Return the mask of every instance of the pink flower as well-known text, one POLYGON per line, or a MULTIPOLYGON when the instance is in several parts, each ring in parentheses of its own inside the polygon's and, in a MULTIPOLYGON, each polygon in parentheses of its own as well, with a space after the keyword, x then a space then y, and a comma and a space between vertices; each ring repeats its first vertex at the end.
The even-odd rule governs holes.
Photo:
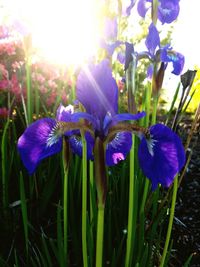
POLYGON ((4 79, 8 79, 8 72, 6 68, 3 64, 0 64, 0 78, 1 80, 3 76, 4 79))
POLYGON ((9 110, 5 107, 1 108, 0 109, 0 118, 2 119, 3 118, 7 118, 9 114, 9 110))
POLYGON ((51 80, 48 80, 48 86, 52 89, 56 89, 57 87, 57 83, 56 85, 55 81, 51 80))
POLYGON ((1 80, 0 81, 0 90, 4 90, 9 88, 10 84, 10 81, 5 79, 1 80))
POLYGON ((123 92, 125 88, 125 86, 124 82, 123 82, 119 80, 118 83, 118 88, 120 93, 124 93, 123 92))
POLYGON ((14 72, 15 72, 19 69, 20 69, 23 64, 24 64, 23 61, 16 61, 12 63, 12 67, 14 72))
POLYGON ((39 89, 42 94, 46 94, 48 91, 48 89, 43 85, 42 84, 39 88, 39 89))
POLYGON ((21 93, 21 88, 16 74, 12 74, 11 81, 11 92, 17 97, 19 97, 21 93))

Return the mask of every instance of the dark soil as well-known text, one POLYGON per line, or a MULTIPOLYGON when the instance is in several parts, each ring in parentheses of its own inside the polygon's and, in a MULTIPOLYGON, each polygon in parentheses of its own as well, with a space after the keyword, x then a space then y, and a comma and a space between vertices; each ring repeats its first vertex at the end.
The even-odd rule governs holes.
MULTIPOLYGON (((176 209, 173 230, 172 234, 173 242, 173 249, 172 253, 174 256, 172 262, 170 266, 174 266, 179 267, 183 266, 192 253, 192 260, 188 266, 193 267, 200 267, 200 139, 199 124, 197 130, 194 135, 191 142, 190 146, 192 150, 192 157, 184 177, 178 191, 176 209)), ((183 138, 186 140, 191 127, 191 119, 185 119, 180 128, 183 129, 183 138)))

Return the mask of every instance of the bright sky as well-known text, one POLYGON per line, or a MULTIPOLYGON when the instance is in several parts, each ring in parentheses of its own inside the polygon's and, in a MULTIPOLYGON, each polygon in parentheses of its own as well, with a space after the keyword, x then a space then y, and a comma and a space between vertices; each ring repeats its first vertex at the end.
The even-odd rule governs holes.
POLYGON ((185 66, 184 70, 193 69, 194 65, 198 65, 200 68, 200 34, 199 30, 200 22, 200 1, 198 0, 181 0, 180 3, 180 12, 177 23, 175 24, 174 29, 172 36, 173 38, 172 42, 175 49, 185 55, 185 66))
POLYGON ((85 59, 94 54, 96 50, 98 27, 96 18, 97 16, 97 7, 95 0, 78 0, 74 1, 68 0, 56 0, 51 1, 45 0, 0 0, 0 3, 3 3, 8 13, 10 18, 14 20, 14 25, 21 25, 24 23, 31 29, 33 46, 39 48, 39 52, 53 62, 62 64, 75 65, 83 63, 85 59), (21 23, 15 23, 17 22, 23 22, 21 23))
MULTIPOLYGON (((97 25, 94 25, 94 15, 92 18, 91 14, 94 14, 94 3, 99 2, 94 0, 79 0, 74 1, 68 0, 47 1, 43 0, 34 0, 36 1, 28 0, 0 0, 0 3, 5 3, 10 6, 15 14, 24 13, 29 17, 33 16, 36 29, 38 33, 35 41, 45 45, 44 49, 46 52, 54 50, 56 54, 51 56, 60 56, 64 61, 63 54, 64 50, 69 60, 74 60, 75 56, 77 61, 80 59, 81 54, 85 56, 90 52, 95 49, 95 43, 98 36, 94 36, 97 32, 97 25), (53 49, 59 41, 59 49, 53 49), (84 42, 88 39, 91 39, 93 35, 92 42, 84 42), (76 53, 69 51, 75 48, 76 53), (71 12, 67 13, 70 7, 71 12), (65 35, 65 41, 62 40, 65 35), (57 7, 61 5, 61 9, 57 7), (88 21, 84 21, 86 17, 88 21), (71 44, 69 46, 69 38, 71 44)), ((200 39, 199 35, 200 5, 200 0, 180 0, 180 12, 177 23, 175 23, 172 35, 172 45, 174 49, 185 55, 186 62, 184 70, 191 69, 196 65, 200 65, 200 39)))
MULTIPOLYGON (((195 65, 196 66, 200 67, 200 38, 199 34, 200 16, 200 0, 180 0, 180 11, 179 16, 177 21, 174 25, 174 29, 172 35, 172 47, 177 51, 181 53, 185 56, 185 63, 184 68, 182 73, 186 72, 188 69, 193 70, 195 65)), ((177 86, 180 81, 180 76, 173 75, 168 67, 165 77, 164 82, 164 88, 166 88, 165 93, 165 98, 170 104, 173 97, 173 95, 177 86)))

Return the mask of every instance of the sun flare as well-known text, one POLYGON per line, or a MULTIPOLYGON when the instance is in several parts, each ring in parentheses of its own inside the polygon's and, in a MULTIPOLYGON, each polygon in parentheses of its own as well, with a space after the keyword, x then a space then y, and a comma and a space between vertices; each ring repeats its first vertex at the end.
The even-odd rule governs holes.
POLYGON ((96 49, 99 36, 99 30, 96 0, 75 0, 77 1, 65 0, 49 1, 45 0, 41 1, 37 0, 33 1, 27 0, 20 0, 16 1, 12 0, 10 5, 15 16, 19 19, 21 19, 29 25, 32 37, 33 46, 37 48, 39 54, 51 61, 55 63, 74 65, 81 64, 86 59, 94 54, 96 49))

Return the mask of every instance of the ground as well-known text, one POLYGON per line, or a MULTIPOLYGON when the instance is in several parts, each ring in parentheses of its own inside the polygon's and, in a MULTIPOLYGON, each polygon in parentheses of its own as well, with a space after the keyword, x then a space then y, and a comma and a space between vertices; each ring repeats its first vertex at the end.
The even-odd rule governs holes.
MULTIPOLYGON (((197 130, 195 134, 192 139, 191 146, 192 144, 192 157, 186 173, 183 179, 178 192, 174 224, 173 229, 172 238, 173 236, 173 246, 174 250, 173 253, 174 257, 172 261, 172 266, 184 266, 185 262, 192 253, 193 255, 192 260, 188 266, 193 267, 200 267, 200 141, 199 122, 197 130)), ((184 129, 185 140, 187 138, 189 131, 191 127, 191 119, 185 119, 182 126, 184 129)))

